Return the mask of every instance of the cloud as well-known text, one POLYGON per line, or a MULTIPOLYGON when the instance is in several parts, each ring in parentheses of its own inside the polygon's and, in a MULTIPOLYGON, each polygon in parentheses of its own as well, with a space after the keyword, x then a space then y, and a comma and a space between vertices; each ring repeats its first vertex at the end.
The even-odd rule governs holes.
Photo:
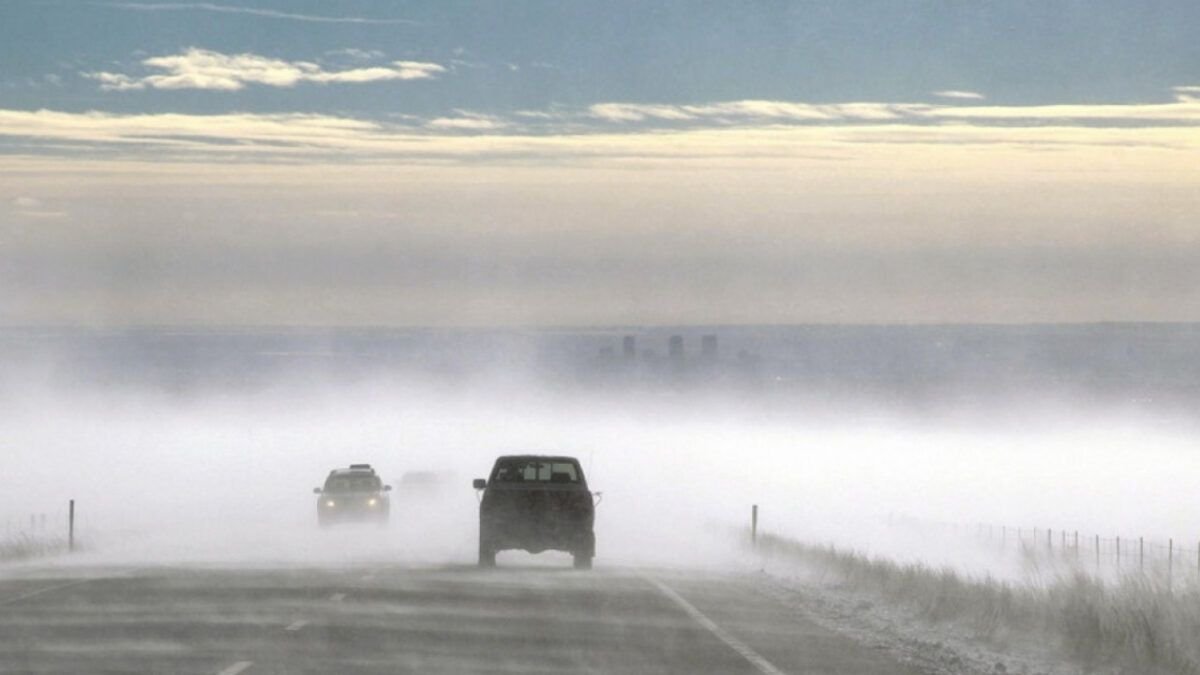
MULTIPOLYGON (((846 124, 888 122, 900 124, 937 124, 950 120, 967 121, 981 125, 1059 122, 1077 124, 1135 124, 1156 125, 1200 122, 1200 87, 1175 87, 1176 101, 1172 103, 1014 106, 965 106, 912 103, 863 102, 827 104, 764 100, 744 100, 685 105, 609 102, 593 104, 581 112, 555 110, 554 118, 562 121, 577 118, 598 120, 612 124, 627 124, 685 126, 740 126, 767 123, 790 124, 846 124)), ((533 119, 536 114, 526 111, 518 114, 533 119)))
POLYGON ((324 52, 328 55, 346 57, 354 60, 367 61, 382 59, 385 55, 383 51, 379 50, 366 50, 355 48, 345 48, 341 49, 324 52))
MULTIPOLYGON (((104 157, 135 156, 152 161, 210 161, 220 157, 252 161, 292 161, 296 159, 436 161, 711 161, 720 163, 771 161, 805 158, 815 161, 842 161, 904 146, 911 157, 948 148, 991 147, 997 151, 1087 158, 1097 166, 1108 165, 1099 152, 1134 151, 1172 157, 1200 152, 1200 100, 1137 104, 1022 106, 969 106, 868 102, 828 104, 762 100, 745 100, 686 105, 609 102, 576 109, 559 106, 500 115, 464 110, 424 118, 396 115, 373 119, 311 114, 118 114, 99 112, 0 110, 0 152, 67 157, 87 151, 104 157)), ((283 87, 302 80, 294 72, 278 73, 296 64, 266 60, 269 65, 220 73, 213 69, 187 72, 186 78, 208 78, 204 86, 240 87, 246 81, 265 81, 283 87)), ((373 81, 375 68, 364 68, 331 73, 314 66, 298 69, 304 79, 322 81, 373 81)), ((108 87, 137 86, 137 81, 109 74, 108 87)), ((1179 87, 1178 97, 1190 93, 1191 87, 1179 87)), ((399 68, 420 66, 397 61, 399 68)), ((244 57, 257 65, 262 57, 244 57)))
POLYGON ((1200 108, 1192 125, 1087 127, 1063 123, 1022 125, 963 122, 936 124, 891 121, 805 124, 749 124, 741 126, 665 128, 609 128, 571 124, 546 128, 511 125, 505 120, 464 113, 422 121, 388 122, 327 115, 285 114, 226 114, 222 115, 73 113, 54 111, 0 110, 0 144, 78 160, 79 151, 98 157, 136 157, 150 161, 293 161, 299 158, 315 161, 508 162, 698 162, 729 167, 736 164, 846 161, 894 153, 904 145, 904 154, 938 166, 940 153, 989 148, 995 154, 1038 153, 1054 167, 1106 167, 1113 152, 1140 152, 1166 166, 1168 157, 1191 158, 1200 148, 1200 108))
POLYGON ((1173 88, 1177 101, 1183 103, 1191 103, 1200 102, 1200 86, 1178 86, 1173 88))
POLYGON ((941 98, 965 100, 981 100, 986 99, 984 95, 977 92, 960 90, 942 90, 933 92, 933 95, 941 98))
POLYGON ((403 19, 371 18, 352 16, 337 17, 286 12, 259 8, 233 6, 210 3, 156 3, 116 2, 114 3, 98 3, 104 6, 122 10, 153 12, 160 11, 201 11, 217 13, 249 15, 263 18, 309 22, 390 25, 405 24, 419 26, 420 22, 403 19))
POLYGON ((519 110, 513 113, 517 117, 530 119, 543 120, 557 120, 562 118, 562 114, 558 112, 554 112, 543 110, 519 110))
POLYGON ((86 76, 99 82, 102 89, 110 91, 122 91, 150 89, 193 89, 231 91, 241 90, 248 84, 278 87, 291 87, 303 82, 323 84, 334 83, 362 83, 395 80, 431 79, 446 71, 439 64, 413 61, 395 61, 388 65, 332 71, 326 70, 316 63, 301 61, 287 61, 251 54, 228 55, 204 49, 192 48, 180 54, 146 58, 141 63, 148 68, 163 72, 139 77, 109 72, 85 73, 86 76))
POLYGON ((587 108, 586 116, 610 122, 637 122, 650 121, 715 123, 729 125, 756 121, 779 122, 820 122, 857 120, 864 121, 894 120, 930 108, 920 104, 861 103, 819 104, 764 100, 741 100, 695 105, 681 105, 610 103, 595 104, 587 108))
POLYGON ((674 121, 695 119, 695 116, 687 112, 683 106, 634 104, 626 103, 604 103, 592 105, 588 109, 588 115, 609 122, 639 122, 647 119, 668 120, 674 121))
POLYGON ((435 130, 488 131, 500 130, 509 126, 505 122, 496 117, 463 111, 454 111, 458 114, 454 117, 440 117, 432 119, 425 123, 425 127, 435 130))

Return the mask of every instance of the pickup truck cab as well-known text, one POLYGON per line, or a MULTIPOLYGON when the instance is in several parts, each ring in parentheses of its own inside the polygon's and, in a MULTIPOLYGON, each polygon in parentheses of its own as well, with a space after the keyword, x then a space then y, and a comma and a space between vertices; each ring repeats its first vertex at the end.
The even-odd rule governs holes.
POLYGON ((474 488, 480 490, 479 563, 481 567, 494 567, 498 551, 512 549, 538 553, 548 550, 566 551, 573 555, 576 569, 590 569, 595 552, 594 521, 594 503, 581 466, 575 458, 563 456, 515 455, 498 457, 488 479, 475 479, 474 488))

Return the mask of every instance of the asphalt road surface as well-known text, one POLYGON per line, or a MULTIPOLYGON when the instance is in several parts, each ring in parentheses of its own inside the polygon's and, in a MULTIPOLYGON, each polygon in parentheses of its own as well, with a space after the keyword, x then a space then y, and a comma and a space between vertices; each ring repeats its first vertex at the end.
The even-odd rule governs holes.
POLYGON ((875 675, 905 675, 921 672, 892 661, 887 654, 821 628, 763 591, 747 576, 615 568, 584 572, 540 566, 481 570, 465 566, 374 566, 342 568, 250 569, 168 567, 26 571, 0 578, 0 673, 202 673, 213 675, 288 673, 768 673, 875 675))

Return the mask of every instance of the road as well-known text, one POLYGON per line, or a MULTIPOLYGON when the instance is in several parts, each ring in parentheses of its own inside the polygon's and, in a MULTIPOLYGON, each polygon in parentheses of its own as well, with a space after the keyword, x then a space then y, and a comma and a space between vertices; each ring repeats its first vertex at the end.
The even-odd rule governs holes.
POLYGON ((212 675, 295 673, 767 673, 874 675, 916 675, 919 671, 892 661, 887 654, 819 627, 762 590, 753 578, 744 575, 599 567, 590 573, 544 566, 513 566, 484 571, 468 566, 378 566, 244 569, 189 567, 64 569, 0 576, 0 673, 202 673, 212 675))

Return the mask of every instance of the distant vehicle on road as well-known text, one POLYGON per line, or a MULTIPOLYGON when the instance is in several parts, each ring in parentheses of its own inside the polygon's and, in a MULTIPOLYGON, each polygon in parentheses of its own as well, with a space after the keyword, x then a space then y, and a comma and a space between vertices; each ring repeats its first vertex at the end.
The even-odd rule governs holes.
POLYGON ((443 490, 451 474, 445 472, 420 470, 418 471, 408 471, 402 474, 397 486, 397 490, 400 496, 418 498, 435 496, 443 490))
POLYGON ((318 495, 317 504, 318 522, 323 527, 337 523, 352 522, 367 522, 386 523, 390 515, 390 501, 387 494, 391 489, 391 485, 384 485, 370 464, 351 464, 349 468, 330 470, 323 487, 314 488, 314 494, 318 495))
POLYGON ((498 457, 488 479, 475 479, 473 486, 481 491, 479 531, 479 566, 494 567, 497 551, 517 549, 535 553, 551 550, 567 551, 573 555, 576 569, 590 569, 595 553, 594 520, 594 503, 581 466, 575 458, 563 456, 520 455, 498 457))

